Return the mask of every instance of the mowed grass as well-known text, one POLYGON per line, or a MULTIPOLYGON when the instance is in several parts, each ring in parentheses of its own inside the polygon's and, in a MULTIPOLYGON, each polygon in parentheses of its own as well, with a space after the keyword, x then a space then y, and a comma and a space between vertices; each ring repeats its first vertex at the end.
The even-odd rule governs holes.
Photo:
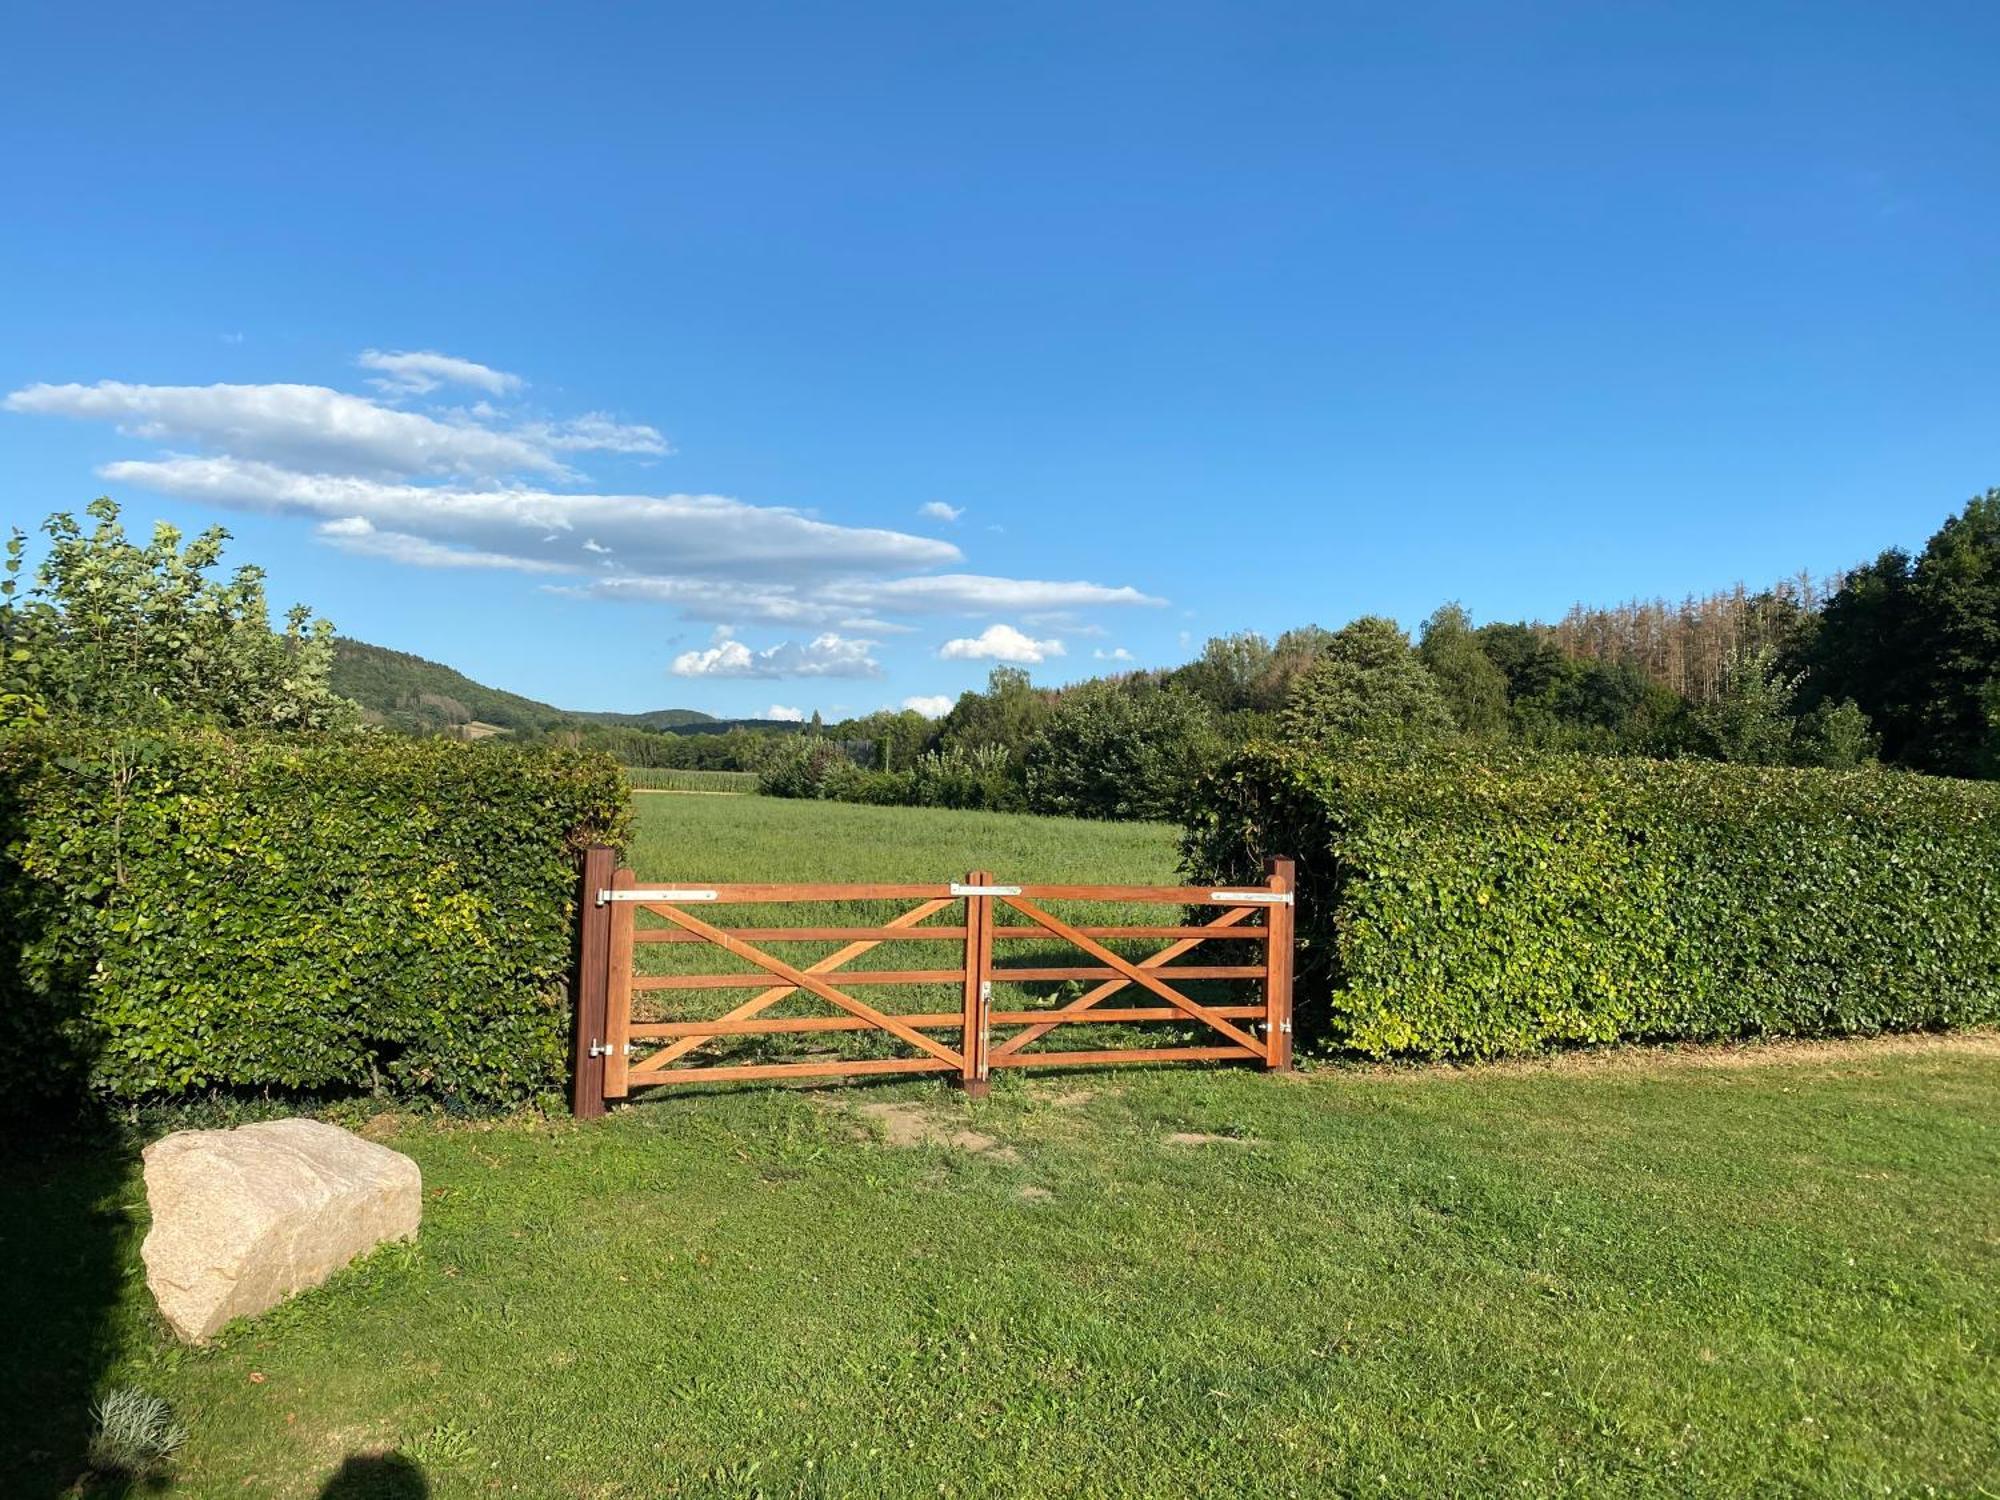
MULTIPOLYGON (((426 1174, 425 1230, 199 1351, 173 1345, 152 1316, 137 1263, 144 1191, 130 1160, 8 1164, 0 1173, 11 1409, 0 1494, 53 1494, 77 1472, 64 1390, 132 1383, 169 1397, 192 1429, 171 1495, 313 1497, 353 1455, 400 1452, 435 1496, 1112 1496, 1401 1494, 1994 1494, 2000 1485, 2000 1040, 1986 1035, 1921 1043, 1654 1054, 1465 1070, 1324 1069, 1288 1080, 1237 1069, 1003 1075, 990 1099, 971 1103, 938 1082, 657 1095, 601 1121, 375 1122, 426 1174)), ((699 798, 653 798, 635 864, 649 878, 930 877, 934 835, 950 868, 1172 879, 1165 831, 699 798), (712 804, 759 814, 731 825, 712 804)))

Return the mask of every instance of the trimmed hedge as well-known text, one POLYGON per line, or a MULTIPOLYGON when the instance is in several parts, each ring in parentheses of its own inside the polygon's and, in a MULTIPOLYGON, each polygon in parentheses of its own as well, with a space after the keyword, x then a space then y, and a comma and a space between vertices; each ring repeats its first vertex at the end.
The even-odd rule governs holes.
POLYGON ((218 733, 55 728, 0 739, 0 920, 4 920, 0 1084, 16 1107, 81 1087, 116 1102, 155 1100, 216 1087, 342 1092, 376 1087, 473 1110, 556 1089, 564 1076, 577 848, 625 836, 626 787, 609 756, 373 736, 308 741, 218 733))
POLYGON ((1707 763, 1414 751, 1336 760, 1304 751, 1253 746, 1206 780, 1183 842, 1188 866, 1202 880, 1250 881, 1267 851, 1299 858, 1300 1027, 1333 1045, 1372 1055, 1473 1057, 1616 1040, 1842 1035, 1970 1025, 2000 1020, 2000 787, 1898 773, 1773 770, 1707 763))

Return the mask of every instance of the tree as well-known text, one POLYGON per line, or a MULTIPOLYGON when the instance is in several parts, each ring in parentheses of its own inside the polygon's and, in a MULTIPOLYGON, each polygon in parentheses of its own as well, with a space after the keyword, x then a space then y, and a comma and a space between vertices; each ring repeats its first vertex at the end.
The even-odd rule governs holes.
POLYGON ((1751 653, 1733 652, 1726 658, 1716 696, 1689 709, 1690 748, 1696 755, 1743 764, 1853 768, 1871 760, 1874 743, 1865 714, 1850 700, 1823 699, 1804 715, 1794 714, 1803 675, 1786 673, 1774 648, 1767 646, 1751 653))
POLYGON ((1300 680, 1280 718, 1280 731, 1288 739, 1309 745, 1351 739, 1427 738, 1451 732, 1455 724, 1436 681, 1423 665, 1405 633, 1391 619, 1363 616, 1333 635, 1315 665, 1300 680))
POLYGON ((1954 775, 1994 775, 1994 746, 2000 739, 1995 683, 2000 681, 2000 488, 1968 501, 1961 513, 1948 519, 1915 559, 1897 549, 1885 552, 1870 565, 1852 573, 1829 601, 1800 659, 1811 667, 1808 695, 1818 699, 1852 698, 1880 733, 1884 758, 1919 769, 1954 775))
POLYGON ((1767 649, 1748 654, 1732 652, 1726 659, 1718 691, 1713 699, 1690 710, 1694 751, 1704 757, 1735 763, 1772 766, 1789 763, 1793 729, 1792 706, 1799 679, 1783 675, 1772 652, 1767 649))
POLYGON ((1052 712, 1049 695, 1033 687, 1026 671, 1016 666, 993 667, 986 692, 965 692, 938 727, 938 744, 941 749, 971 751, 990 746, 998 747, 1008 756, 1010 764, 1018 770, 1028 742, 1052 712))
POLYGON ((1025 752, 1025 775, 1029 810, 1041 813, 1105 819, 1168 819, 1181 815, 1195 780, 1220 750, 1211 709, 1204 701, 1183 690, 1097 681, 1064 692, 1025 752))
MULTIPOLYGON (((127 540, 115 502, 101 497, 86 508, 96 527, 86 532, 73 515, 59 512, 43 525, 50 544, 25 601, 9 587, 0 615, 7 671, 6 697, 30 700, 39 711, 92 720, 132 723, 200 722, 232 727, 324 730, 358 726, 360 710, 330 689, 333 628, 300 604, 287 613, 282 631, 272 630, 261 570, 244 565, 225 584, 207 576, 220 563, 228 532, 212 527, 182 547, 180 532, 161 522, 146 547, 127 540)), ((9 550, 9 584, 17 581, 24 539, 17 532, 9 550)))
POLYGON ((1506 677, 1481 647, 1466 611, 1455 602, 1440 607, 1425 623, 1419 648, 1420 659, 1434 677, 1455 722, 1462 731, 1485 738, 1505 736, 1508 720, 1508 685, 1506 677))
POLYGON ((1196 695, 1221 714, 1272 706, 1259 701, 1270 675, 1274 656, 1273 646, 1261 635, 1251 631, 1208 639, 1200 657, 1171 674, 1175 684, 1196 695))

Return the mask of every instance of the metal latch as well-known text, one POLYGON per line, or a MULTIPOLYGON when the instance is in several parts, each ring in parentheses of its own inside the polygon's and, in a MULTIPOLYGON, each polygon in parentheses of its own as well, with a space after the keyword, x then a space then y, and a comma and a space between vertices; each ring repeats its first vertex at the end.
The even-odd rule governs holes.
POLYGON ((1210 900, 1219 903, 1246 905, 1294 905, 1294 898, 1291 892, 1254 891, 1240 892, 1218 890, 1210 893, 1210 900))
POLYGON ((601 906, 613 902, 693 902, 716 901, 720 895, 715 889, 626 889, 620 890, 600 889, 597 894, 597 905, 601 906))

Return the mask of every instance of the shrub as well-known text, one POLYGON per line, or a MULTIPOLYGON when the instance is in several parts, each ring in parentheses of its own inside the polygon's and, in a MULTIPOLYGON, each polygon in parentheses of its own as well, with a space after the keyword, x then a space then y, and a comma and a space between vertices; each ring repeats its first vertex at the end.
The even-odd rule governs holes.
POLYGON ((163 1398, 132 1388, 116 1388, 93 1405, 93 1432, 87 1456, 92 1470, 102 1475, 143 1480, 157 1474, 187 1441, 188 1430, 178 1422, 170 1405, 163 1398))
POLYGON ((1897 773, 1767 769, 1709 764, 1409 750, 1343 758, 1262 746, 1247 750, 1206 781, 1183 843, 1187 863, 1200 879, 1249 881, 1266 853, 1293 853, 1300 862, 1300 1024, 1333 1043, 1373 1055, 1480 1056, 1568 1043, 1758 1035, 1820 1036, 1974 1024, 2000 1019, 2000 788, 1897 773))
POLYGON ((345 1091, 379 1086, 472 1108, 521 1099, 558 1085, 564 1066, 576 851, 585 842, 620 840, 625 829, 624 784, 609 757, 378 736, 301 741, 200 730, 136 732, 62 727, 19 732, 0 741, 0 912, 6 934, 0 1072, 13 1102, 80 1075, 99 1096, 133 1102, 217 1087, 345 1091))

